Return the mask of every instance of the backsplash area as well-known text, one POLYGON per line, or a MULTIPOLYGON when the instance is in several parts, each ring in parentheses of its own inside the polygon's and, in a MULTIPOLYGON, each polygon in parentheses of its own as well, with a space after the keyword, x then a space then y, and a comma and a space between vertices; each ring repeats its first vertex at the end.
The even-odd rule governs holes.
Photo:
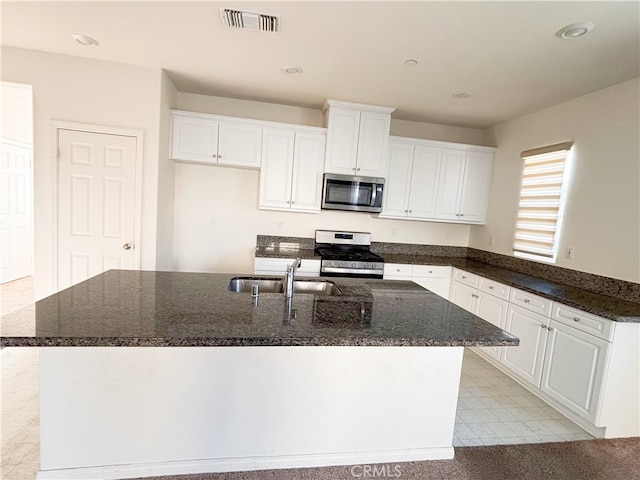
MULTIPOLYGON (((387 254, 397 254, 423 256, 464 258, 481 262, 500 268, 513 271, 605 295, 640 304, 640 284, 569 269, 467 247, 379 242, 372 242, 371 250, 383 256, 387 254)), ((315 243, 314 238, 257 235, 257 247, 276 247, 294 249, 313 249, 315 243)))

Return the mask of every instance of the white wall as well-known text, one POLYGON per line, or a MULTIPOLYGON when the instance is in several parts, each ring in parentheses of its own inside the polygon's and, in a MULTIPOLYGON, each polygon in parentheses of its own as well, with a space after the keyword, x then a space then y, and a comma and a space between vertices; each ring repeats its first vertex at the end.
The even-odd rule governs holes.
POLYGON ((518 204, 522 164, 520 154, 523 150, 573 140, 575 154, 572 181, 570 185, 560 243, 560 255, 557 262, 558 266, 640 283, 640 80, 636 78, 496 126, 488 130, 486 140, 497 145, 487 224, 471 228, 470 247, 511 255, 516 215, 518 204), (561 254, 569 246, 575 246, 575 259, 570 261, 561 254), (489 236, 496 236, 495 246, 488 246, 489 236))
POLYGON ((141 263, 143 268, 154 269, 156 264, 156 244, 159 138, 159 114, 161 71, 152 69, 10 47, 2 47, 2 80, 32 85, 34 98, 35 236, 35 294, 38 299, 55 292, 54 207, 55 159, 52 121, 57 120, 144 130, 142 225, 141 263))
POLYGON ((29 144, 33 144, 33 111, 32 90, 31 85, 4 82, 0 82, 0 109, 1 113, 0 134, 1 137, 29 144))
MULTIPOLYGON (((374 241, 379 241, 464 246, 468 245, 470 226, 464 225, 383 219, 363 213, 324 211, 318 214, 311 214, 258 210, 259 171, 185 164, 177 163, 176 167, 174 259, 174 268, 182 271, 252 272, 256 234, 313 237, 316 229, 336 229, 370 231, 374 241)), ((178 93, 178 109, 322 127, 323 118, 320 110, 217 97, 178 93)), ((476 143, 483 131, 478 130, 423 124, 424 128, 409 122, 403 122, 399 134, 408 134, 410 126, 416 132, 439 131, 439 140, 476 143)))
POLYGON ((175 164, 170 158, 170 110, 177 107, 177 90, 165 72, 161 72, 160 86, 159 113, 159 142, 158 191, 157 226, 156 251, 156 270, 173 270, 173 236, 175 193, 175 164))
POLYGON ((391 135, 442 141, 480 145, 493 146, 485 143, 485 138, 484 131, 479 129, 452 126, 428 123, 400 120, 392 118, 390 131, 391 135))

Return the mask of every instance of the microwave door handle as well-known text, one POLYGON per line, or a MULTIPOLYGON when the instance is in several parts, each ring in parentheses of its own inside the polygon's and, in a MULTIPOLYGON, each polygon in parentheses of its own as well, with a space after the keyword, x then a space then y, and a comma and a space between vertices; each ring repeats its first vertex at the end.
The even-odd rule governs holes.
POLYGON ((373 184, 371 201, 370 206, 373 207, 374 207, 376 203, 377 189, 377 185, 373 184))

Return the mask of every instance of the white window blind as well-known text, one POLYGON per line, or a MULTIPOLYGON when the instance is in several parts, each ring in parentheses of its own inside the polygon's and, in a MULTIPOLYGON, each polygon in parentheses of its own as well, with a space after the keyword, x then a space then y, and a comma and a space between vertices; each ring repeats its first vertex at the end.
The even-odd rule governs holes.
POLYGON ((513 250, 515 256, 548 262, 555 262, 557 253, 557 246, 567 180, 567 170, 568 158, 572 144, 565 143, 526 151, 521 154, 524 161, 524 166, 513 250))

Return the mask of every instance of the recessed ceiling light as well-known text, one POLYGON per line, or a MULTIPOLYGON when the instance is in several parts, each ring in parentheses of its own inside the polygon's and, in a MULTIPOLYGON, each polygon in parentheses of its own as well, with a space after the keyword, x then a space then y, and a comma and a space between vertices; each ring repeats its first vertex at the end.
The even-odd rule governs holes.
POLYGON ((93 38, 85 35, 79 34, 72 34, 72 38, 77 42, 82 45, 85 46, 98 46, 99 42, 93 38))
POLYGON ((563 38, 574 38, 582 36, 590 32, 596 26, 591 22, 580 22, 565 26, 556 32, 556 36, 563 38))
POLYGON ((302 72, 303 70, 301 67, 297 66, 283 66, 282 69, 282 71, 288 74, 298 74, 302 72))
POLYGON ((471 95, 471 93, 467 92, 456 92, 458 93, 454 93, 452 96, 457 99, 466 99, 470 97, 471 95))
POLYGON ((418 64, 418 61, 414 59, 408 59, 403 63, 407 66, 414 66, 418 64))

